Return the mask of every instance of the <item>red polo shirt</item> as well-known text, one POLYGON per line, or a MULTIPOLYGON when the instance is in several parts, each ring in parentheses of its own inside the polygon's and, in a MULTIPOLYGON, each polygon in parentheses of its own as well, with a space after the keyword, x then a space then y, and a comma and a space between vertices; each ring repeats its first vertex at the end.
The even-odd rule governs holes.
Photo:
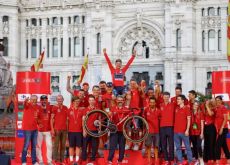
MULTIPOLYGON (((114 124, 117 124, 129 114, 130 112, 130 110, 129 109, 125 107, 119 108, 116 106, 111 109, 112 115, 112 120, 114 124)), ((124 121, 123 122, 118 125, 117 125, 118 131, 122 131, 123 127, 124 121)))
POLYGON ((202 111, 198 110, 199 111, 195 113, 193 112, 192 111, 191 118, 190 133, 190 135, 200 135, 201 133, 201 121, 204 120, 204 116, 202 111))
POLYGON ((147 107, 144 111, 144 114, 143 115, 147 122, 148 122, 149 128, 149 133, 159 133, 159 121, 160 113, 161 113, 159 109, 158 108, 152 109, 149 108, 151 107, 147 107))
POLYGON ((54 114, 54 129, 57 130, 67 130, 67 114, 68 108, 64 105, 60 106, 62 107, 57 106, 53 106, 52 111, 53 116, 54 114))
POLYGON ((190 111, 189 106, 185 106, 187 105, 183 106, 182 108, 178 106, 176 107, 175 111, 175 115, 174 130, 175 133, 185 133, 187 126, 187 117, 189 117, 189 116, 191 117, 190 111))
POLYGON ((208 110, 204 110, 204 121, 205 125, 207 125, 214 124, 215 120, 215 111, 212 109, 210 110, 214 112, 214 114, 211 116, 209 115, 207 111, 208 110))
POLYGON ((112 93, 107 93, 103 95, 102 98, 103 103, 104 101, 105 107, 103 108, 111 108, 112 100, 112 93))
POLYGON ((23 117, 23 121, 22 126, 23 130, 31 131, 33 130, 37 130, 37 117, 39 109, 39 107, 36 103, 36 105, 30 104, 32 103, 25 102, 25 107, 23 117))
POLYGON ((175 107, 173 103, 167 103, 169 104, 162 103, 160 106, 160 127, 173 126, 174 126, 174 117, 175 107))
MULTIPOLYGON (((215 110, 215 123, 217 130, 221 130, 220 129, 224 120, 224 115, 227 115, 228 113, 228 112, 225 106, 223 105, 216 107, 215 110)), ((225 123, 224 128, 228 128, 227 123, 226 121, 226 125, 225 123)))
POLYGON ((75 109, 74 107, 70 107, 67 114, 68 118, 68 132, 82 132, 82 118, 84 113, 84 109, 80 108, 75 109))
POLYGON ((51 114, 52 110, 50 105, 47 105, 46 108, 45 108, 41 106, 40 106, 38 114, 38 122, 42 124, 39 124, 38 126, 38 130, 41 132, 47 132, 51 130, 50 122, 51 116, 51 114))
POLYGON ((129 107, 132 108, 140 108, 140 100, 141 102, 140 97, 140 92, 136 89, 134 89, 130 91, 131 93, 131 98, 129 107))

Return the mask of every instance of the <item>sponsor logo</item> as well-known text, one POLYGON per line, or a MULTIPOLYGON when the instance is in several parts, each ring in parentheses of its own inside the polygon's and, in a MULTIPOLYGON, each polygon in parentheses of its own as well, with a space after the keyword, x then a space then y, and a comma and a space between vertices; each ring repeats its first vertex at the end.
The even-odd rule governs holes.
POLYGON ((22 83, 40 83, 41 82, 41 78, 26 78, 22 80, 22 83))

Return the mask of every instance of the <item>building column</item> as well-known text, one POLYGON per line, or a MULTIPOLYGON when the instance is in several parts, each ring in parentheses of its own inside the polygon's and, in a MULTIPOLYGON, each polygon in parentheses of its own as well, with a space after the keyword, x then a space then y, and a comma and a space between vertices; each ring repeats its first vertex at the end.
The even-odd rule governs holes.
POLYGON ((67 59, 69 54, 69 49, 68 51, 69 47, 68 32, 68 17, 63 17, 63 58, 66 59, 67 59))
POLYGON ((41 37, 42 39, 42 51, 44 47, 45 49, 45 55, 47 58, 47 50, 48 52, 47 43, 46 32, 47 22, 47 18, 42 18, 42 32, 43 32, 41 37))
POLYGON ((227 55, 227 41, 226 43, 227 39, 227 27, 226 12, 226 7, 221 7, 221 30, 220 28, 221 32, 221 53, 225 55, 226 53, 227 55))
POLYGON ((209 31, 205 30, 205 53, 208 53, 209 52, 208 41, 209 40, 208 36, 208 32, 209 31))

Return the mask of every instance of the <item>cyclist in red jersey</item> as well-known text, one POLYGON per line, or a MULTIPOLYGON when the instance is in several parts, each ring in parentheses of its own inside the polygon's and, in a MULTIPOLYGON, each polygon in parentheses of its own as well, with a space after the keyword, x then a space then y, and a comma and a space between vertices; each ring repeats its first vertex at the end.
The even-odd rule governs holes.
POLYGON ((124 92, 124 80, 125 74, 127 70, 133 61, 136 55, 136 51, 133 52, 132 56, 129 60, 127 64, 122 68, 121 69, 122 64, 122 60, 120 59, 116 59, 115 64, 115 69, 111 62, 106 52, 106 50, 104 47, 103 51, 104 55, 109 67, 111 73, 113 85, 114 85, 114 89, 116 93, 114 94, 118 95, 122 95, 124 92))

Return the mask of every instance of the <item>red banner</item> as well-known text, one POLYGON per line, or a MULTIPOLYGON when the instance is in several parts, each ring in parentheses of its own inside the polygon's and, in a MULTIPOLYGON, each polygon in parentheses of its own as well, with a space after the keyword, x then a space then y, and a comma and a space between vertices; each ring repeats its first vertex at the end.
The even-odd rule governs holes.
POLYGON ((19 94, 50 94, 50 73, 48 72, 17 72, 16 83, 16 93, 19 94))
MULTIPOLYGON (((24 140, 24 131, 22 130, 22 126, 24 110, 24 100, 32 95, 37 95, 39 100, 41 94, 49 95, 50 93, 50 73, 48 72, 17 72, 16 83, 16 93, 17 99, 15 103, 16 124, 15 143, 15 159, 17 163, 21 163, 21 156, 24 140)), ((28 161, 26 162, 31 162, 31 150, 29 149, 27 153, 27 157, 28 161)), ((43 161, 46 161, 46 157, 45 160, 43 161)))

